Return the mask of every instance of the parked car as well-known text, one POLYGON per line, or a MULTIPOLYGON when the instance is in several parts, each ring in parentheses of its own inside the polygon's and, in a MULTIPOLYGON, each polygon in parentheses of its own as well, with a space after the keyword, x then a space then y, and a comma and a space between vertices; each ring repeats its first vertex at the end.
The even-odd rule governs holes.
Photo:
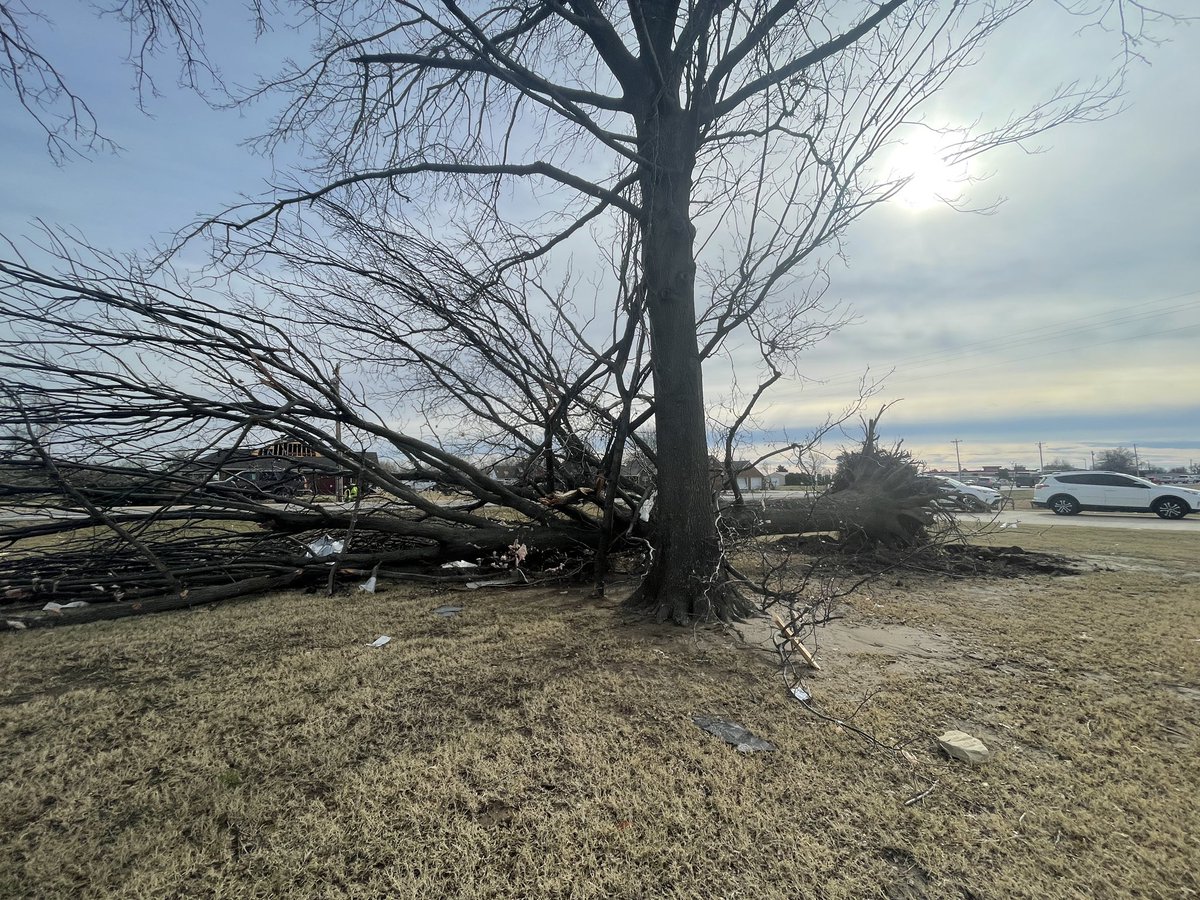
POLYGON ((998 509, 1003 499, 1001 493, 988 487, 968 484, 946 476, 931 476, 938 485, 938 490, 943 496, 943 503, 963 509, 973 510, 998 509))
POLYGON ((1074 515, 1083 511, 1153 512, 1165 519, 1179 519, 1191 512, 1200 511, 1200 490, 1185 488, 1174 485, 1157 485, 1144 478, 1104 471, 1075 471, 1057 473, 1045 476, 1035 485, 1032 506, 1040 508, 1048 508, 1058 515, 1074 515))

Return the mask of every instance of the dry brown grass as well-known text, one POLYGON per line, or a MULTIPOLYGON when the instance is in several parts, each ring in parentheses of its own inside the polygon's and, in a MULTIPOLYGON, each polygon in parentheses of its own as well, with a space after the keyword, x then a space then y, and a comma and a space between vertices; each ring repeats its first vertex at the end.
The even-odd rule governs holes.
POLYGON ((1200 864, 1194 799, 1200 792, 1197 722, 1200 672, 1200 581, 1194 574, 1200 535, 1061 529, 1040 535, 1003 532, 1002 543, 1074 541, 1117 554, 1113 570, 1075 577, 980 583, 911 578, 874 585, 854 598, 850 621, 926 635, 932 651, 841 652, 839 631, 823 638, 825 671, 808 685, 830 711, 848 713, 869 695, 855 721, 889 740, 912 739, 910 760, 876 751, 791 702, 768 662, 716 629, 682 630, 630 622, 609 602, 598 606, 581 591, 431 594, 400 588, 333 599, 296 594, 123 622, 0 635, 0 727, 7 771, 0 788, 0 895, 7 897, 657 897, 837 898, 1182 897, 1196 892, 1200 864), (744 756, 693 726, 694 714, 728 715, 776 744, 778 752, 744 756), (975 769, 939 758, 931 738, 949 726, 972 731, 998 751, 991 762, 975 769), (444 601, 468 607, 451 620, 431 614, 444 601), (366 645, 380 633, 395 639, 381 650, 366 645), (936 788, 916 804, 904 803, 937 780, 936 788))

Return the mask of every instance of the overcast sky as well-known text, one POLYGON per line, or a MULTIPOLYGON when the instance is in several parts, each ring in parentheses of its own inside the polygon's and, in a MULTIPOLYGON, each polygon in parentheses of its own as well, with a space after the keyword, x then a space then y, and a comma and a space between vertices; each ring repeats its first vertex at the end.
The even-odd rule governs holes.
MULTIPOLYGON (((898 438, 932 466, 954 465, 954 439, 960 439, 963 466, 1014 463, 1036 467, 1040 440, 1046 461, 1059 456, 1084 465, 1093 449, 1136 444, 1142 460, 1171 466, 1200 460, 1200 76, 1200 28, 1178 28, 1131 76, 1124 112, 1108 121, 1057 131, 1038 142, 1039 155, 1009 148, 973 165, 965 200, 980 207, 1005 199, 991 216, 957 212, 918 196, 898 199, 859 222, 848 236, 846 262, 834 265, 828 298, 846 303, 858 319, 812 351, 806 371, 813 381, 779 390, 763 421, 765 437, 816 422, 851 399, 864 372, 885 379, 873 404, 899 400, 885 419, 885 438, 898 438)), ((98 245, 131 252, 173 232, 198 214, 263 190, 272 166, 240 145, 264 128, 256 112, 214 111, 193 94, 175 89, 171 64, 158 71, 162 96, 148 99, 149 117, 132 104, 132 72, 119 61, 126 37, 115 23, 97 23, 82 3, 49 3, 55 30, 41 34, 46 50, 95 109, 105 132, 124 148, 120 153, 53 166, 34 123, 19 110, 11 93, 0 91, 0 231, 11 237, 28 233, 33 219, 76 228, 98 245)), ((1095 40, 1084 35, 1076 45, 1040 37, 1034 27, 997 46, 946 103, 957 116, 1024 96, 1077 58, 1095 67, 1095 40)), ((248 21, 232 19, 209 25, 209 42, 232 82, 272 69, 282 53, 303 50, 286 32, 255 46, 248 21)))

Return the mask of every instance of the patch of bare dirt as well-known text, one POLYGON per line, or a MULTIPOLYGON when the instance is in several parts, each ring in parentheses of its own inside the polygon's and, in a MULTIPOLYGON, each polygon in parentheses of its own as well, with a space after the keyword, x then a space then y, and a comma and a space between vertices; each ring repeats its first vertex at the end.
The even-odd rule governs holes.
MULTIPOLYGON (((903 624, 866 621, 847 608, 843 617, 830 622, 818 630, 815 652, 817 663, 839 671, 856 667, 853 658, 859 656, 876 657, 894 671, 914 672, 940 666, 961 668, 964 651, 961 645, 941 632, 903 624)), ((733 626, 745 644, 773 653, 778 630, 769 619, 759 618, 733 626)))

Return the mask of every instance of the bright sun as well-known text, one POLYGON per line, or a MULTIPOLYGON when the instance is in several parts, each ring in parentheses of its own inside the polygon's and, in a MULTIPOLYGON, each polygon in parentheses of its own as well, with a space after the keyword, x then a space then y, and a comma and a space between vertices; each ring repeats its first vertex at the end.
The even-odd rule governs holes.
POLYGON ((961 197, 968 182, 968 162, 947 161, 954 136, 928 132, 908 135, 895 149, 888 160, 888 179, 910 178, 908 182, 895 198, 903 206, 917 212, 932 209, 948 201, 955 201, 961 197))

